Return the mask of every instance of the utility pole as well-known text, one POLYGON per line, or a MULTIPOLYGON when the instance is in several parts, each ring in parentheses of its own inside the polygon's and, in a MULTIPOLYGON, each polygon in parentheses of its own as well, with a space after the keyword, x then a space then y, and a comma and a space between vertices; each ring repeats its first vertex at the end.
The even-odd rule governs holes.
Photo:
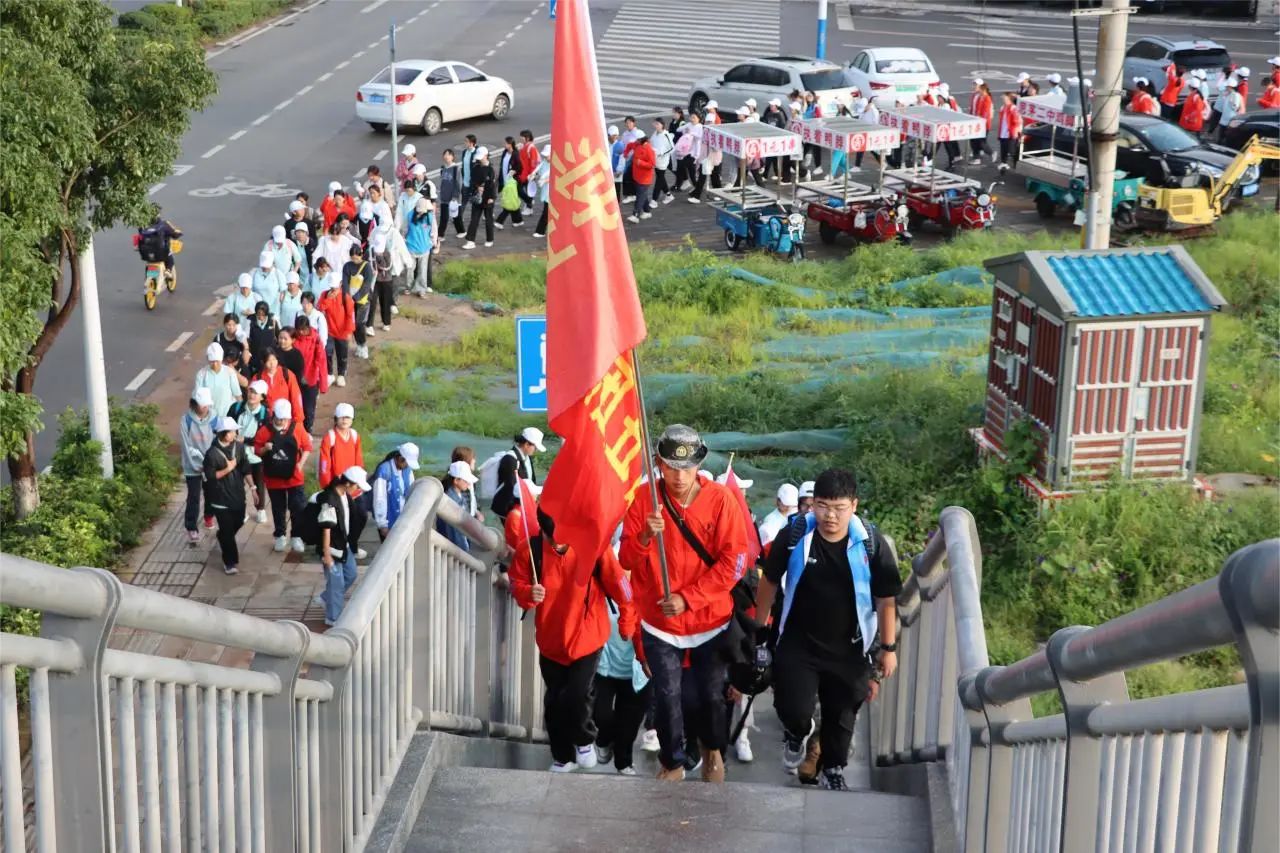
POLYGON ((101 445, 100 465, 104 477, 112 479, 114 471, 100 311, 98 295, 93 235, 91 230, 78 260, 84 337, 88 411, 91 438, 101 445))
POLYGON ((817 40, 815 54, 816 58, 825 60, 826 54, 827 14, 828 3, 827 0, 819 0, 818 5, 817 32, 817 40))
MULTIPOLYGON (((1093 184, 1086 197, 1086 220, 1085 249, 1108 249, 1110 243, 1113 194, 1121 96, 1124 88, 1123 61, 1127 38, 1128 17, 1131 12, 1129 0, 1108 0, 1106 9, 1081 11, 1100 15, 1095 83, 1096 88, 1090 125, 1090 155, 1093 165, 1093 184)), ((1087 99, 1088 93, 1082 91, 1080 96, 1087 99)))
POLYGON ((399 160, 396 82, 396 58, 395 35, 396 27, 394 21, 390 24, 389 37, 390 63, 389 70, 390 74, 391 128, 391 161, 392 167, 391 180, 392 192, 399 192, 395 188, 396 182, 395 167, 399 160))

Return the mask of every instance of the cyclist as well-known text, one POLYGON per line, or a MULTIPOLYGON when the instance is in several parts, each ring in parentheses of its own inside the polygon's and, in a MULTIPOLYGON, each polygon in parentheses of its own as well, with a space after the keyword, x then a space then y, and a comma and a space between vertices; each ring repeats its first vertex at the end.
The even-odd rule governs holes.
POLYGON ((172 239, 182 237, 182 232, 161 216, 158 207, 155 219, 148 227, 140 228, 136 245, 142 260, 146 263, 157 263, 163 260, 167 271, 171 272, 174 268, 175 260, 171 248, 172 239))

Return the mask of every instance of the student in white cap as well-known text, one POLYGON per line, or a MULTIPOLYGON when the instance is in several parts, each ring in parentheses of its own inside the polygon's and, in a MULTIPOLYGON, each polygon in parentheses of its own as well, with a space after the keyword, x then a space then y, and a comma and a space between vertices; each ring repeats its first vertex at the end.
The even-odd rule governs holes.
POLYGON ((416 146, 412 143, 405 143, 401 149, 402 157, 398 160, 395 171, 395 176, 397 183, 401 183, 411 177, 414 166, 419 164, 416 152, 416 146))
POLYGON ((1024 71, 1017 74, 1017 82, 1018 86, 1017 95, 1020 98, 1032 95, 1035 85, 1031 80, 1030 75, 1024 71))
POLYGON ((246 478, 251 479, 251 467, 239 435, 239 423, 234 417, 222 416, 214 425, 215 439, 203 458, 203 475, 205 486, 206 512, 211 512, 217 523, 217 540, 220 548, 224 574, 231 575, 238 574, 239 552, 235 537, 245 521, 246 504, 245 495, 246 478))
MULTIPOLYGON (((321 439, 318 456, 318 483, 324 489, 339 473, 351 467, 363 464, 363 449, 360 435, 353 425, 355 411, 353 405, 343 402, 335 406, 332 426, 321 439)), ((348 527, 351 547, 355 550, 357 559, 363 559, 368 555, 359 546, 359 539, 367 523, 368 511, 365 505, 369 500, 357 486, 348 491, 348 496, 352 503, 352 520, 348 527)))
POLYGON ((350 544, 350 526, 352 514, 352 490, 370 491, 366 472, 360 466, 352 466, 330 481, 329 485, 311 497, 306 510, 308 515, 314 515, 318 531, 317 550, 324 568, 326 584, 323 596, 326 626, 332 627, 340 617, 348 590, 353 586, 357 578, 356 554, 350 544))
POLYGON ((288 237, 285 227, 281 224, 273 227, 270 239, 264 244, 262 252, 270 252, 273 256, 273 267, 282 275, 300 268, 298 253, 296 247, 288 237))
MULTIPOLYGON (((182 467, 187 489, 184 524, 190 542, 195 543, 200 539, 199 528, 203 465, 204 456, 214 439, 214 424, 216 416, 213 410, 213 398, 208 388, 197 388, 192 393, 187 411, 183 415, 179 429, 182 467)), ((213 528, 213 519, 206 509, 205 528, 213 528)))
POLYGON ((267 520, 267 496, 265 484, 262 478, 262 460, 253 451, 252 442, 260 430, 268 423, 270 415, 269 407, 266 402, 268 387, 265 381, 257 379, 248 384, 244 390, 245 398, 233 405, 227 415, 236 420, 250 468, 249 473, 252 479, 252 491, 256 522, 263 525, 267 520))
POLYGON ((493 246, 494 236, 494 208, 497 192, 495 172, 490 162, 487 147, 476 147, 470 169, 470 181, 463 197, 470 199, 471 213, 466 234, 466 241, 461 248, 468 250, 475 248, 475 241, 482 218, 485 225, 485 247, 493 246))
POLYGON ((260 429, 254 440, 254 453, 263 459, 263 475, 271 505, 275 536, 274 551, 283 552, 291 545, 294 552, 301 553, 306 549, 300 534, 301 514, 307 501, 303 491, 305 465, 313 449, 312 439, 302 426, 301 420, 296 420, 293 406, 288 399, 277 399, 273 404, 271 422, 260 429), (285 535, 292 531, 292 543, 285 535))
POLYGON ((276 312, 277 318, 282 326, 293 327, 297 316, 302 312, 302 302, 303 288, 300 276, 295 271, 291 271, 285 276, 286 290, 282 295, 279 307, 276 312))
POLYGON ((1065 97, 1066 93, 1061 84, 1062 76, 1055 72, 1047 75, 1046 79, 1051 85, 1045 94, 1061 95, 1065 97))
POLYGON ((226 297, 223 306, 224 312, 236 314, 241 323, 245 323, 253 316, 256 303, 260 298, 253 290, 254 276, 246 272, 239 275, 235 286, 231 294, 226 297))
POLYGON ((252 272, 252 289, 259 297, 263 301, 267 302, 270 312, 274 315, 278 313, 283 292, 287 288, 283 272, 276 268, 274 252, 265 250, 260 253, 258 260, 258 267, 252 272))
POLYGON ((1244 100, 1240 93, 1240 79, 1233 75, 1222 82, 1220 91, 1213 105, 1209 121, 1205 129, 1207 133, 1212 133, 1217 130, 1219 142, 1225 133, 1228 125, 1236 115, 1244 111, 1244 100))
POLYGON ((194 389, 206 389, 210 392, 213 411, 216 416, 226 415, 233 403, 242 397, 239 375, 234 368, 227 366, 224 362, 224 352, 222 346, 216 342, 208 345, 206 349, 206 365, 198 370, 194 382, 194 389))
POLYGON ((250 358, 247 331, 242 324, 243 318, 234 313, 227 312, 223 315, 221 328, 212 341, 219 344, 223 351, 223 360, 226 365, 236 370, 239 386, 243 389, 249 382, 250 358))
POLYGON ((543 145, 538 165, 531 180, 536 184, 536 197, 543 203, 540 215, 532 236, 538 239, 545 238, 549 212, 549 195, 551 179, 551 147, 548 143, 543 145))
POLYGON ((385 540, 402 511, 415 479, 414 472, 419 469, 419 448, 414 443, 404 443, 386 455, 376 468, 372 484, 372 512, 381 542, 385 540))
POLYGON ((984 135, 970 140, 971 157, 970 165, 979 165, 982 161, 982 154, 988 150, 987 137, 995 117, 994 106, 990 89, 982 78, 974 79, 969 113, 976 118, 982 119, 984 124, 984 135))
POLYGON ((491 508, 495 514, 504 519, 510 509, 518 503, 518 479, 525 479, 536 485, 538 480, 532 457, 536 453, 545 452, 543 432, 536 428, 527 427, 514 436, 512 448, 490 458, 481 468, 482 477, 489 470, 494 470, 491 508))
POLYGON ((800 486, 798 492, 798 507, 797 512, 802 514, 809 512, 812 508, 814 497, 815 481, 804 481, 800 486))
MULTIPOLYGON (((458 505, 462 509, 464 517, 470 516, 470 491, 478 481, 469 464, 462 460, 452 461, 442 481, 444 488, 444 497, 458 505)), ((448 523, 442 518, 437 517, 436 530, 464 552, 470 553, 470 544, 468 538, 461 530, 448 523)))
POLYGON ((776 536, 785 526, 789 517, 798 511, 799 493, 795 485, 788 483, 783 483, 777 490, 775 501, 775 509, 768 514, 759 525, 758 530, 762 546, 768 546, 776 536))

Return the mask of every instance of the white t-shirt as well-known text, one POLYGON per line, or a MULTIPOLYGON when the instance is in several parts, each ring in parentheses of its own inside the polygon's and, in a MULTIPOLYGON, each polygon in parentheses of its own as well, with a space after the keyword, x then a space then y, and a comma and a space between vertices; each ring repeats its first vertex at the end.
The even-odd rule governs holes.
POLYGON ((732 618, 717 628, 691 635, 674 635, 656 628, 641 620, 641 625, 644 630, 666 643, 680 649, 692 649, 700 646, 726 630, 732 618))
POLYGON ((330 236, 326 236, 320 241, 314 254, 316 258, 324 258, 329 262, 331 270, 340 273, 344 266, 350 259, 350 248, 358 242, 348 234, 341 234, 336 241, 330 236))

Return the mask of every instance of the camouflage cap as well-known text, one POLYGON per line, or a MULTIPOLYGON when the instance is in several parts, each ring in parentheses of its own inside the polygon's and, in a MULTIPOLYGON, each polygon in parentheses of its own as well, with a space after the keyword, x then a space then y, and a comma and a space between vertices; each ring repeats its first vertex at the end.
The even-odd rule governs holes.
POLYGON ((664 430, 657 443, 657 454, 660 459, 672 468, 687 469, 696 467, 707 457, 708 449, 697 431, 683 424, 672 424, 664 430))

